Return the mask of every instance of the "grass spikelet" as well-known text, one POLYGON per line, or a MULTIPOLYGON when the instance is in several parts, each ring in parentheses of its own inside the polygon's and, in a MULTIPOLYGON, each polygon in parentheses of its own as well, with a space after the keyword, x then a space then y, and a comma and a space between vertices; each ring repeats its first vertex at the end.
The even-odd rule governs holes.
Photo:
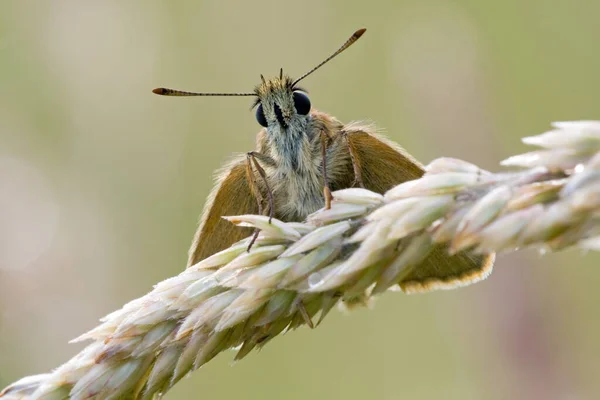
POLYGON ((389 290, 415 292, 453 288, 471 284, 487 277, 491 270, 491 262, 477 271, 462 271, 464 276, 438 277, 445 272, 443 264, 427 264, 428 260, 446 260, 450 252, 467 257, 475 257, 527 247, 543 248, 552 251, 574 246, 588 250, 600 250, 600 122, 592 121, 556 122, 552 131, 523 139, 525 143, 537 147, 534 151, 508 158, 502 164, 517 168, 497 173, 486 172, 467 162, 450 158, 441 158, 429 164, 423 177, 397 186, 383 195, 356 188, 333 192, 332 209, 315 212, 303 223, 287 223, 262 216, 249 215, 225 217, 234 224, 261 229, 254 247, 247 253, 248 238, 192 266, 178 275, 159 283, 147 294, 103 318, 97 327, 74 340, 91 342, 87 347, 53 372, 24 378, 10 385, 0 393, 0 400, 88 398, 101 399, 149 399, 166 392, 184 376, 227 349, 239 347, 236 360, 261 347, 283 332, 303 326, 317 327, 336 304, 348 309, 370 303, 373 297, 389 290))

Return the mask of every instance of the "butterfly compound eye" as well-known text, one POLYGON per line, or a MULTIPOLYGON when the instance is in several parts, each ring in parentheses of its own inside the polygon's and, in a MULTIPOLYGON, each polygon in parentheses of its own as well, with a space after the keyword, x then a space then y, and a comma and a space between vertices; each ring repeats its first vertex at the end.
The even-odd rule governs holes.
POLYGON ((307 95, 301 92, 297 91, 293 93, 294 105, 297 113, 301 115, 306 115, 310 112, 311 104, 310 100, 307 95))
POLYGON ((256 118, 259 124, 264 127, 267 127, 268 125, 263 109, 262 104, 259 104, 256 111, 256 118))

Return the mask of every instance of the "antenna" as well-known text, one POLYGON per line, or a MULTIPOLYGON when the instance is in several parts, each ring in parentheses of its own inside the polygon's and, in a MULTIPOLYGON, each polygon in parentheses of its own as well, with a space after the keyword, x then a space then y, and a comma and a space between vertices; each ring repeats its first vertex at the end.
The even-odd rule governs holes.
MULTIPOLYGON (((166 88, 155 88, 152 93, 165 96, 176 96, 180 97, 199 96, 257 96, 256 93, 214 93, 192 92, 166 88)), ((353 33, 351 37, 336 51, 322 62, 293 82, 292 87, 305 78, 314 72, 335 57, 344 51, 360 38, 366 31, 366 29, 362 28, 353 33)), ((283 69, 280 69, 280 79, 283 79, 283 69)), ((262 82, 265 83, 265 78, 261 75, 262 82)))
POLYGON ((191 92, 172 89, 164 88, 155 88, 152 92, 159 95, 168 96, 177 96, 181 97, 192 96, 256 96, 256 93, 205 93, 191 92))
POLYGON ((294 86, 300 81, 310 75, 329 61, 338 55, 349 47, 355 42, 366 32, 366 28, 362 28, 353 33, 351 37, 335 52, 330 56, 322 62, 312 69, 293 82, 292 86, 294 86))

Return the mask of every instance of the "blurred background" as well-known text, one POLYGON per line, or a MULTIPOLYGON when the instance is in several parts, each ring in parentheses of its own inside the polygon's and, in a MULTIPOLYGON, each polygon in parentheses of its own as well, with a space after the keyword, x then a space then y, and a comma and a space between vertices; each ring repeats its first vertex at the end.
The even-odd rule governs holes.
MULTIPOLYGON (((8 0, 0 2, 0 388, 25 375, 50 371, 82 348, 66 342, 96 325, 98 318, 147 292, 153 284, 182 271, 198 216, 212 184, 212 173, 231 153, 251 150, 259 128, 247 98, 162 98, 149 92, 157 85, 201 91, 250 91, 259 81, 259 74, 276 75, 280 69, 298 77, 332 52, 357 28, 368 27, 368 33, 351 49, 304 82, 314 106, 345 121, 370 120, 425 163, 439 156, 459 157, 493 170, 501 159, 527 150, 519 138, 543 132, 555 120, 600 119, 600 54, 598 50, 600 2, 585 0, 555 1, 544 0, 488 2, 474 0, 436 1, 400 0, 378 1, 308 0, 301 2, 265 1, 146 1, 8 0)), ((379 298, 372 310, 361 309, 348 316, 334 311, 318 330, 303 329, 278 338, 261 351, 232 366, 233 353, 223 354, 179 384, 167 395, 168 399, 208 398, 289 399, 591 399, 600 396, 599 255, 570 251, 545 257, 533 252, 500 256, 493 275, 482 283, 461 290, 410 296, 392 292, 379 298)))

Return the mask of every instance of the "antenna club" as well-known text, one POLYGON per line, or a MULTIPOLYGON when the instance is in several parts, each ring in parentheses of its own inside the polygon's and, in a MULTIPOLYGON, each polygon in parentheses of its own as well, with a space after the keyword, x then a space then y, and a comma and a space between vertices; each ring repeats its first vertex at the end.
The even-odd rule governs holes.
POLYGON ((167 92, 168 91, 164 88, 156 88, 151 91, 154 93, 160 95, 165 95, 167 92))
POLYGON ((366 28, 360 28, 362 29, 357 30, 353 35, 357 40, 359 38, 366 32, 366 28))
POLYGON ((292 84, 293 87, 299 82, 314 72, 332 59, 344 51, 348 48, 354 43, 366 32, 366 28, 361 28, 353 33, 349 38, 340 48, 319 64, 309 71, 295 80, 292 84))

